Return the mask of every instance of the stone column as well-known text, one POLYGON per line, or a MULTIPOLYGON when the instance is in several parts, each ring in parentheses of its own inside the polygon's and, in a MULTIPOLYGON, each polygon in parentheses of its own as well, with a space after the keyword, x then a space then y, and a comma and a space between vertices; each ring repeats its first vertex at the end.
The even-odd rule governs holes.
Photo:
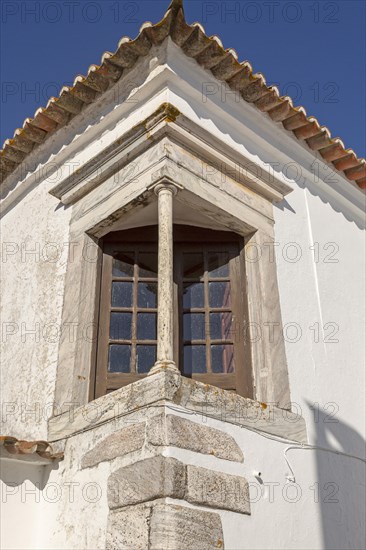
POLYGON ((158 315, 157 338, 157 361, 149 373, 150 376, 164 370, 179 372, 173 358, 174 324, 173 305, 173 197, 177 194, 178 186, 172 183, 160 183, 155 186, 154 190, 158 198, 159 241, 158 246, 158 315))

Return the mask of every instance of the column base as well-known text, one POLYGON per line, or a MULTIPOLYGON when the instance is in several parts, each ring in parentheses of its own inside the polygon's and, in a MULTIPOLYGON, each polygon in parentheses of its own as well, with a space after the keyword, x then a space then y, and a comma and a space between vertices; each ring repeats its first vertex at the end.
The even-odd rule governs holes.
POLYGON ((156 374, 161 372, 166 371, 172 372, 180 374, 180 372, 174 361, 157 361, 149 372, 148 376, 156 374))

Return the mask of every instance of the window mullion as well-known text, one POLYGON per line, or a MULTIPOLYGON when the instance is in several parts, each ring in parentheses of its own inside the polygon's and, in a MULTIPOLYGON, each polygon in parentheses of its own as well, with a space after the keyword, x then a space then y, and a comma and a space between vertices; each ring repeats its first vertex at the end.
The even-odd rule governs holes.
POLYGON ((208 263, 208 250, 203 251, 204 255, 204 282, 205 316, 205 329, 206 351, 206 367, 207 373, 212 373, 211 347, 210 322, 210 315, 209 292, 209 286, 208 263))
POLYGON ((130 371, 133 373, 137 373, 137 349, 136 345, 137 333, 137 311, 138 289, 138 274, 137 249, 135 252, 134 273, 133 284, 133 289, 132 312, 132 327, 131 356, 131 360, 130 371))

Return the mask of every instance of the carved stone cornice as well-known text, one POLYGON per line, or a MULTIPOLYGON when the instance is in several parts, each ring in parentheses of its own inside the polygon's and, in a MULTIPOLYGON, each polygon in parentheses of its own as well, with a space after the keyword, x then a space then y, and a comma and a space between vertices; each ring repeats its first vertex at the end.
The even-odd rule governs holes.
POLYGON ((233 150, 231 146, 217 138, 184 115, 175 107, 169 103, 163 103, 154 113, 128 131, 78 169, 71 175, 67 177, 50 190, 51 194, 59 199, 65 205, 74 203, 130 163, 142 153, 165 137, 169 137, 173 141, 183 146, 201 158, 205 163, 225 172, 238 183, 249 188, 271 201, 281 201, 285 195, 291 192, 292 188, 277 177, 273 168, 268 164, 265 170, 262 166, 252 164, 252 160, 243 154, 233 150))

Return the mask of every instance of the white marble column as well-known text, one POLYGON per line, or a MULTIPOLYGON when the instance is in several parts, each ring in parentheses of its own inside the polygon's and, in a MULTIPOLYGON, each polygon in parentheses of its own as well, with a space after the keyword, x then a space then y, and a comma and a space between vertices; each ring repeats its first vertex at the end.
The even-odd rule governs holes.
POLYGON ((159 241, 158 246, 158 313, 157 336, 157 361, 148 374, 151 375, 164 370, 179 372, 173 357, 174 326, 173 303, 173 198, 177 193, 179 187, 171 183, 160 183, 155 186, 154 190, 158 198, 159 241))

